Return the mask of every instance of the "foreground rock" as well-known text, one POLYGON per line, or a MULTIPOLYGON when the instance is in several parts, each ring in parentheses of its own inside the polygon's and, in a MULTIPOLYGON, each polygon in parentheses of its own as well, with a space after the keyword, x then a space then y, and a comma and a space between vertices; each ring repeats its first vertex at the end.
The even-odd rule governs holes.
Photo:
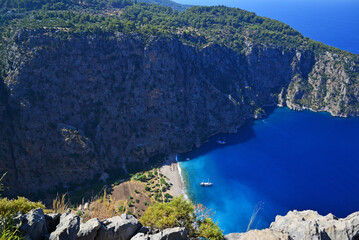
POLYGON ((174 227, 176 228, 172 228, 166 229, 158 233, 152 235, 143 233, 139 233, 134 236, 131 240, 186 240, 188 239, 187 235, 187 231, 183 228, 179 227, 174 227))
POLYGON ((290 236, 289 235, 274 231, 270 229, 265 229, 263 230, 253 230, 246 233, 232 233, 225 236, 225 240, 291 240, 290 236))
POLYGON ((49 240, 71 240, 76 239, 80 226, 80 218, 77 216, 71 213, 64 213, 66 214, 62 214, 60 218, 60 222, 57 226, 55 231, 51 233, 49 240))
POLYGON ((109 219, 104 220, 102 225, 98 232, 98 233, 95 238, 97 240, 130 240, 141 227, 142 226, 140 222, 134 217, 130 215, 124 214, 120 215, 122 216, 116 216, 109 219))
POLYGON ((40 240, 42 239, 44 235, 48 233, 48 229, 47 229, 45 217, 44 213, 42 209, 34 209, 32 210, 26 214, 19 217, 18 219, 21 225, 20 224, 19 230, 23 232, 25 236, 26 235, 33 240, 40 240))
MULTIPOLYGON (((22 231, 26 239, 35 240, 44 240, 42 239, 56 240, 129 240, 138 233, 142 226, 140 222, 133 216, 125 214, 101 221, 96 218, 90 220, 85 223, 80 223, 80 218, 70 212, 62 214, 44 214, 43 209, 35 209, 26 214, 20 216, 16 219, 21 224, 19 229, 22 231)), ((166 230, 158 237, 152 239, 165 239, 172 240, 185 238, 176 238, 179 236, 186 235, 185 229, 179 229, 177 234, 177 231, 166 230)))
MULTIPOLYGON (((72 213, 45 215, 41 209, 35 209, 24 215, 17 218, 22 224, 19 229, 26 235, 26 239, 37 240, 41 240, 46 239, 55 240, 188 240, 186 228, 175 227, 160 231, 141 226, 141 224, 135 217, 125 214, 101 221, 97 219, 92 219, 84 223, 80 223, 80 218, 72 213), (49 223, 53 224, 58 223, 54 231, 49 223)), ((351 214, 345 218, 340 219, 331 214, 324 216, 319 215, 316 211, 306 210, 308 211, 291 211, 285 216, 277 216, 275 220, 268 229, 260 230, 254 230, 244 233, 232 233, 225 236, 225 240, 359 240, 359 211, 351 214)))
POLYGON ((317 211, 308 210, 306 211, 291 211, 285 216, 277 216, 275 220, 268 229, 260 230, 253 230, 246 233, 233 233, 225 236, 225 240, 242 240, 246 239, 257 240, 263 239, 268 240, 301 240, 305 239, 312 240, 359 240, 359 211, 351 214, 345 218, 339 219, 331 214, 322 217, 317 211))
POLYGON ((101 227, 101 223, 98 218, 94 218, 80 225, 80 230, 77 235, 77 240, 94 240, 96 236, 98 231, 101 227))

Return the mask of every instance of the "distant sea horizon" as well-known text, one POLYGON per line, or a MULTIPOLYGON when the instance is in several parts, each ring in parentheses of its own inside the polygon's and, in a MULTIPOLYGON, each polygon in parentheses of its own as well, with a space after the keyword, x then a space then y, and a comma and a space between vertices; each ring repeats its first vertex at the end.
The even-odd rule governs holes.
POLYGON ((331 46, 354 53, 359 54, 359 1, 355 0, 175 0, 175 2, 183 4, 212 6, 221 5, 240 8, 249 11, 254 12, 258 15, 278 20, 289 25, 303 34, 304 36, 331 46))
MULTIPOLYGON (((343 217, 355 211, 359 211, 359 175, 359 156, 356 151, 359 147, 359 118, 341 118, 333 117, 328 113, 316 113, 308 111, 296 112, 286 108, 276 108, 264 119, 249 121, 234 134, 221 134, 212 138, 203 146, 188 153, 179 155, 180 165, 190 199, 196 203, 201 203, 216 212, 215 219, 226 234, 232 232, 245 232, 253 212, 257 207, 261 207, 250 229, 260 229, 267 228, 277 215, 284 215, 291 210, 314 210, 323 215, 332 213, 338 217, 343 217), (199 183, 208 179, 215 184, 212 188, 202 188, 199 183), (220 138, 227 140, 227 145, 220 145, 215 142, 220 138), (186 157, 192 160, 186 161, 186 157)), ((242 1, 226 0, 175 0, 179 3, 195 5, 226 5, 254 12, 258 15, 280 20, 299 31, 305 36, 332 46, 359 54, 359 1, 345 0, 312 1, 286 0, 246 0, 242 1)))

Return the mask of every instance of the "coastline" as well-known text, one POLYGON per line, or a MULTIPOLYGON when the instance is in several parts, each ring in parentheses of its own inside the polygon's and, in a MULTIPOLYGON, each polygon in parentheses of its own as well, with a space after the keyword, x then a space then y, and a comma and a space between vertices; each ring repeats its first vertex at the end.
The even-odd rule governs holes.
POLYGON ((175 154, 171 154, 168 159, 160 169, 160 172, 166 176, 169 180, 168 181, 172 184, 171 189, 167 192, 170 194, 175 197, 177 197, 183 195, 185 199, 188 199, 186 192, 185 184, 182 177, 181 173, 181 169, 178 162, 177 161, 177 155, 175 154))

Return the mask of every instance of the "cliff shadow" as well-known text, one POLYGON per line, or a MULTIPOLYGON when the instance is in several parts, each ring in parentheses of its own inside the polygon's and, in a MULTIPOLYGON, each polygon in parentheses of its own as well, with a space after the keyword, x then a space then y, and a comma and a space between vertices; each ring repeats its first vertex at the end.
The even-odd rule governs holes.
POLYGON ((246 142, 256 137, 255 131, 254 131, 253 127, 256 121, 260 121, 264 120, 268 117, 275 111, 276 107, 265 107, 266 117, 259 119, 250 119, 246 120, 245 124, 238 128, 236 133, 220 133, 213 136, 209 138, 207 142, 198 148, 194 147, 192 151, 184 153, 178 155, 178 161, 186 161, 206 154, 216 149, 235 145, 246 142), (225 141, 225 144, 218 143, 218 140, 225 141))

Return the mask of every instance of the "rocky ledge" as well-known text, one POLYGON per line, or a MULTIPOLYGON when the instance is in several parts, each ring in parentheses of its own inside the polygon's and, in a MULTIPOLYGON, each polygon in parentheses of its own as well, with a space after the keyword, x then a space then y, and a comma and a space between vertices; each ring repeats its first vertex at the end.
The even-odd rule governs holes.
MULTIPOLYGON (((97 217, 82 223, 79 217, 71 213, 57 214, 44 214, 43 209, 34 209, 28 213, 17 217, 17 222, 21 223, 20 230, 26 235, 26 239, 31 240, 41 240, 45 239, 56 240, 185 240, 189 239, 185 228, 178 227, 166 229, 161 231, 143 226, 134 216, 124 214, 100 221, 97 217)), ((312 210, 300 211, 291 211, 285 216, 277 216, 275 220, 268 229, 258 230, 254 230, 244 233, 232 233, 224 236, 224 240, 331 240, 359 240, 359 212, 355 212, 344 218, 338 218, 331 214, 323 216, 312 210)))
POLYGON ((351 214, 345 218, 337 218, 332 213, 322 217, 318 212, 310 210, 302 211, 298 211, 294 210, 287 213, 287 216, 277 216, 275 220, 268 229, 258 230, 254 230, 244 233, 232 233, 225 236, 225 240, 243 240, 247 239, 254 240, 301 240, 305 239, 316 240, 359 240, 359 211, 351 214))
POLYGON ((44 214, 43 209, 34 209, 24 215, 17 217, 18 224, 20 225, 20 229, 24 234, 26 240, 42 240, 46 239, 53 240, 184 240, 188 239, 186 229, 178 227, 166 229, 162 231, 145 227, 133 216, 131 215, 124 214, 100 221, 99 219, 95 218, 89 220, 85 223, 81 223, 80 217, 69 212, 62 214, 44 214))

